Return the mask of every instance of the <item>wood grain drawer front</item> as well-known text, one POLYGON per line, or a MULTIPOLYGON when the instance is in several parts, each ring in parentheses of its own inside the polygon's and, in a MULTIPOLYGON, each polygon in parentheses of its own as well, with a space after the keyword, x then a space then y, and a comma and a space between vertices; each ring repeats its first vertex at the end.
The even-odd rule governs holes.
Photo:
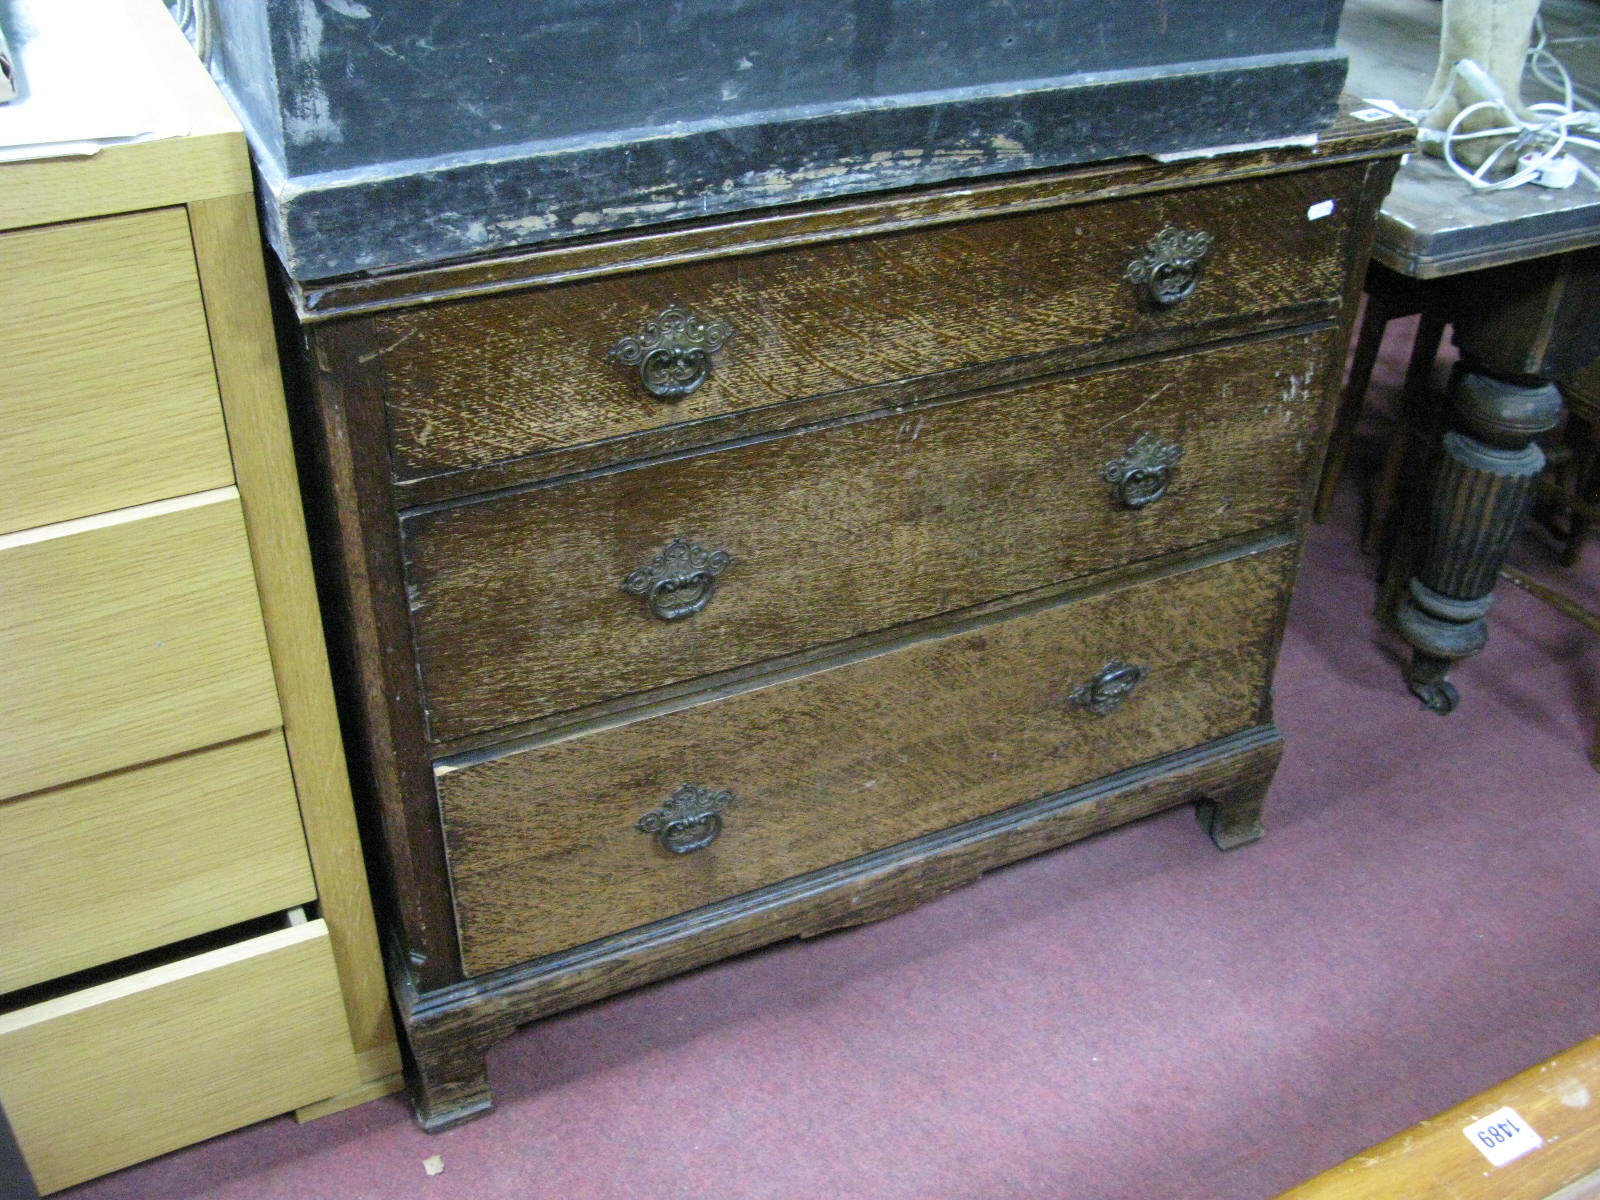
POLYGON ((1322 361, 1326 334, 1285 338, 1032 385, 919 411, 886 415, 414 515, 404 522, 414 619, 431 734, 443 741, 821 645, 1287 520, 1295 513, 1321 392, 1307 363, 1322 361), (732 556, 702 612, 664 620, 622 585, 677 540, 732 556), (1183 450, 1165 497, 1142 508, 1127 507, 1103 473, 1145 434, 1183 450))
POLYGON ((184 209, 167 209, 0 235, 0 276, 6 280, 6 303, 0 311, 0 358, 7 376, 0 392, 0 475, 0 534, 227 485, 233 477, 188 224, 184 209))
POLYGON ((316 895, 288 759, 280 733, 272 733, 0 804, 0 946, 0 992, 10 991, 314 900, 316 895))
POLYGON ((441 773, 438 780, 465 970, 480 973, 596 939, 933 832, 1254 725, 1270 667, 1274 630, 1293 555, 1282 547, 903 646, 862 661, 641 721, 441 773), (735 793, 720 836, 704 849, 675 855, 635 825, 685 783, 735 793), (1073 693, 1118 659, 1146 673, 1119 706, 1101 715, 1073 701, 1073 693))
POLYGON ((1233 321, 1339 295, 1346 219, 1362 168, 1350 167, 1245 181, 1182 193, 1158 194, 658 270, 484 299, 446 303, 370 318, 363 369, 376 372, 388 405, 396 474, 411 479, 781 402, 1043 352, 1088 347, 1153 331, 1233 321), (732 330, 703 385, 681 400, 658 400, 642 387, 639 368, 619 364, 610 351, 674 305, 732 330), (1211 236, 1202 281, 1189 298, 1168 307, 1146 302, 1125 274, 1168 227, 1211 236), (1334 215, 1308 220, 1308 207, 1333 198, 1334 215))
POLYGON ((0 794, 17 795, 251 734, 282 724, 238 496, 228 489, 0 538, 0 662, 0 794))
POLYGON ((318 920, 0 1016, 0 1093, 24 1155, 42 1191, 55 1190, 354 1087, 357 1079, 327 928, 318 920))

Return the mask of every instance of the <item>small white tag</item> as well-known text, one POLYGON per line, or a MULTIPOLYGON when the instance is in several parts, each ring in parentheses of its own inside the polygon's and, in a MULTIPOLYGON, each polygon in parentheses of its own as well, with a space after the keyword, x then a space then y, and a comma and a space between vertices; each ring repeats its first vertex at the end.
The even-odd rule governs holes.
POLYGON ((1350 115, 1354 118, 1368 123, 1389 118, 1396 117, 1416 123, 1415 117, 1409 113, 1393 100, 1385 98, 1366 98, 1368 107, 1353 111, 1350 115))
POLYGON ((1306 214, 1308 221, 1316 221, 1332 215, 1336 207, 1335 200, 1329 199, 1309 206, 1306 214))
POLYGON ((1504 1107, 1464 1128, 1463 1133, 1494 1167, 1500 1167, 1531 1151, 1539 1148, 1544 1144, 1542 1138, 1529 1127, 1511 1107, 1504 1107))
POLYGON ((442 1156, 436 1155, 428 1158, 423 1161, 424 1169, 427 1175, 431 1177, 436 1176, 442 1173, 444 1169, 442 1156))

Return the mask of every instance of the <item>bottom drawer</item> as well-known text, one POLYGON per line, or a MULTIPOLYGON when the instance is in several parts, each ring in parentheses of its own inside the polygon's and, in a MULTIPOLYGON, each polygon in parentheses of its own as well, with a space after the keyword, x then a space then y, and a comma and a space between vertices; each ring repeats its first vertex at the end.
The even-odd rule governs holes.
POLYGON ((0 1098, 41 1191, 55 1190, 356 1086, 358 1079, 326 925, 320 919, 19 1010, 0 1014, 0 1098))
POLYGON ((927 834, 1246 728, 1259 721, 1294 551, 1282 547, 1026 610, 1022 615, 995 616, 807 675, 577 737, 524 747, 472 765, 440 765, 437 779, 465 970, 473 975, 591 941, 927 834), (716 839, 691 853, 676 853, 637 825, 685 784, 735 795, 725 810, 682 831, 681 841, 716 839), (1116 661, 1142 669, 1144 677, 1116 703, 1116 682, 1107 680, 1097 697, 1082 689, 1116 661))

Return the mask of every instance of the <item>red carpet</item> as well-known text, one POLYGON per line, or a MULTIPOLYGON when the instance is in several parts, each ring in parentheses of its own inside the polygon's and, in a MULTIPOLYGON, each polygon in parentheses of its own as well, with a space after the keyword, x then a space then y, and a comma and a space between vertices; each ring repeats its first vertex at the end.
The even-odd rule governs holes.
MULTIPOLYGON (((640 1198, 1260 1200, 1600 1030, 1600 777, 1585 760, 1599 695, 1600 642, 1523 594, 1503 588, 1489 649, 1456 672, 1463 704, 1449 719, 1422 710, 1399 681, 1398 643, 1372 620, 1371 565, 1355 548, 1356 463, 1336 521, 1314 531, 1278 676, 1277 716, 1289 742, 1260 844, 1219 855, 1185 808, 1015 866, 905 916, 807 943, 785 944, 523 1029, 489 1060, 500 1106, 491 1117, 434 1138, 419 1132, 398 1097, 301 1126, 280 1118, 68 1192, 75 1200, 201 1197, 213 1200, 640 1198), (423 1161, 437 1154, 444 1173, 428 1177, 423 1161)), ((1405 325, 1395 325, 1374 394, 1396 387, 1405 325)), ((1600 597, 1593 546, 1580 581, 1600 597)))

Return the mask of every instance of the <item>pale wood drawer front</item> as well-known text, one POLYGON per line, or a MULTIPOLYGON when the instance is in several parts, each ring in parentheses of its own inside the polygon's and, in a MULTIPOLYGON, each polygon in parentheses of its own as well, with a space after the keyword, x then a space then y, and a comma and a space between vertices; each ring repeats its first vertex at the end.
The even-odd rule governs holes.
POLYGON ((0 539, 0 662, 0 790, 9 795, 32 791, 262 731, 282 723, 238 497, 232 488, 0 539))
MULTIPOLYGON (((409 581, 430 731, 444 741, 821 645, 1293 519, 1322 392, 1309 364, 1322 362, 1327 334, 1299 335, 1027 386, 909 413, 892 414, 417 514, 403 522, 409 581), (729 554, 703 610, 684 616, 623 586, 679 539, 705 552, 729 554), (1183 451, 1164 497, 1132 508, 1105 475, 1109 463, 1126 461, 1144 434, 1183 451)), ((687 608, 692 587, 673 601, 687 608)))
POLYGON ((0 399, 0 534, 230 484, 233 477, 186 213, 180 208, 0 235, 0 278, 5 278, 6 302, 0 310, 0 358, 6 373, 0 399))
POLYGON ((318 920, 0 1016, 0 1097, 40 1189, 49 1192, 340 1092, 358 1082, 326 925, 318 920))
POLYGON ((437 778, 465 969, 478 974, 644 924, 930 833, 1256 724, 1293 552, 1282 547, 899 647, 858 662, 739 695, 440 773, 437 778), (671 853, 636 824, 685 784, 736 794, 715 841, 690 853, 671 853), (1102 680, 1101 715, 1072 696, 1118 660, 1146 673, 1115 707, 1116 683, 1102 680))
POLYGON ((316 899, 288 758, 281 735, 276 732, 0 804, 0 946, 0 992, 10 991, 316 899))
POLYGON ((413 479, 813 396, 1041 353, 1082 350, 1145 334, 1181 331, 1190 340, 1298 305, 1324 301, 1328 315, 1340 292, 1345 232, 1363 170, 1358 165, 1131 198, 628 274, 614 278, 397 311, 358 324, 368 346, 359 358, 386 398, 397 478, 413 479), (640 371, 611 356, 611 351, 674 305, 732 330, 704 382, 684 398, 659 400, 642 386, 640 371), (1200 283, 1187 299, 1166 306, 1148 301, 1125 275, 1166 228, 1210 236, 1200 283), (1332 215, 1312 220, 1307 210, 1334 199, 1332 215))

